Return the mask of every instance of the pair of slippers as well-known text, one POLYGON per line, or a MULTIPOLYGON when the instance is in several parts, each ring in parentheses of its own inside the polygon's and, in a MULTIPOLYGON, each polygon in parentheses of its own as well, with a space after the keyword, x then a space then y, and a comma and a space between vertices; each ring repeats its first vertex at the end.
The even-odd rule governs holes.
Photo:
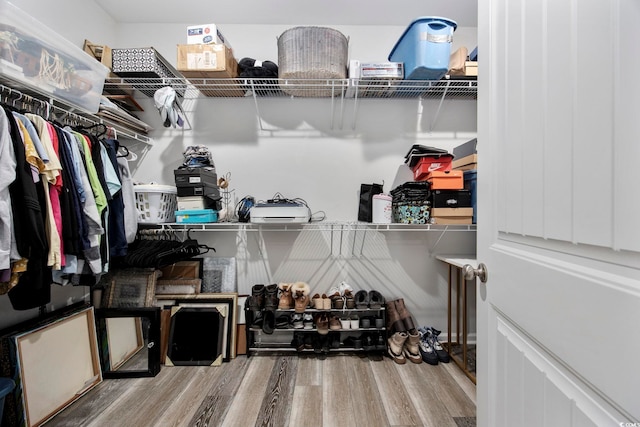
POLYGON ((355 301, 356 309, 364 309, 368 308, 375 309, 380 309, 385 304, 385 300, 381 293, 375 290, 365 291, 367 290, 360 290, 356 292, 354 297, 355 301))

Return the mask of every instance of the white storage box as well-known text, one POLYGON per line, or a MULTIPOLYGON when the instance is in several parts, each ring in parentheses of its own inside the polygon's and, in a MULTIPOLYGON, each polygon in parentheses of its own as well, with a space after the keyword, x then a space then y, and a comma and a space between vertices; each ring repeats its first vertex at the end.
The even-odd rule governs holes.
POLYGON ((176 187, 172 186, 155 184, 148 184, 146 185, 134 185, 136 203, 136 207, 138 215, 138 223, 147 224, 154 224, 175 222, 175 213, 177 206, 177 201, 176 197, 177 191, 176 187))
POLYGON ((199 25, 187 26, 187 44, 225 44, 230 50, 232 47, 228 41, 215 24, 203 24, 199 25))
POLYGON ((110 70, 94 58, 8 1, 0 0, 0 77, 5 77, 12 81, 12 86, 27 93, 31 91, 53 98, 91 114, 98 112, 105 80, 110 70))

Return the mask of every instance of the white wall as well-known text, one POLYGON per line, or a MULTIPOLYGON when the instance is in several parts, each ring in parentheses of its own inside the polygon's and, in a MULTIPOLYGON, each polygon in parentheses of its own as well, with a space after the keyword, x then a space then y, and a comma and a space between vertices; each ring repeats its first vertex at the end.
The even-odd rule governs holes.
MULTIPOLYGON (((412 178, 403 162, 404 154, 416 143, 449 149, 476 136, 476 107, 474 101, 444 101, 437 123, 432 124, 438 101, 363 99, 356 111, 352 100, 346 100, 342 114, 338 104, 331 124, 331 101, 327 99, 260 99, 258 116, 252 99, 198 98, 184 101, 191 130, 164 129, 150 99, 142 97, 138 101, 146 108, 140 117, 153 127, 154 146, 123 140, 125 144, 140 153, 139 161, 132 164, 135 180, 173 184, 173 170, 181 164, 184 147, 191 145, 206 145, 211 149, 218 173, 231 173, 231 187, 237 200, 247 194, 265 200, 278 192, 287 197, 300 197, 308 202, 312 211, 324 211, 329 221, 354 221, 356 217, 360 183, 385 182, 385 192, 412 178)), ((238 257, 238 283, 240 293, 248 293, 254 283, 303 280, 309 282, 314 292, 326 292, 330 286, 347 279, 355 288, 378 289, 388 298, 403 297, 420 324, 446 328, 446 277, 440 264, 433 256, 438 253, 469 253, 475 251, 475 233, 454 233, 418 232, 369 232, 359 250, 331 251, 322 232, 248 234, 221 232, 197 235, 198 240, 216 247, 218 256, 238 257)), ((85 38, 117 48, 152 46, 175 66, 176 44, 186 43, 186 23, 168 24, 115 24, 104 20, 99 11, 79 1, 67 2, 83 14, 82 26, 64 25, 57 30, 80 46, 85 38)), ((233 46, 236 58, 249 57, 277 62, 277 38, 288 26, 260 25, 225 25, 220 28, 233 46)), ((405 27, 331 26, 349 37, 350 58, 368 61, 384 61, 405 27)), ((23 5, 45 23, 54 22, 63 15, 61 6, 40 10, 34 1, 21 1, 23 5)), ((459 28, 454 35, 454 46, 476 47, 475 28, 459 28)), ((362 237, 349 234, 353 249, 362 237)))

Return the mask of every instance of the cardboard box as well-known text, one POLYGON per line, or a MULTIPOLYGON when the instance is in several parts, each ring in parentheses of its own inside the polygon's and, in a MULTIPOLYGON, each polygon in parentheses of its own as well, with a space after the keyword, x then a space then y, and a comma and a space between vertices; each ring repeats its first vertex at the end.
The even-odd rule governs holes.
POLYGON ((360 77, 364 79, 374 78, 391 79, 403 79, 404 75, 403 63, 399 62, 384 62, 380 63, 360 63, 360 77))
POLYGON ((231 48, 229 41, 224 36, 216 25, 217 24, 201 24, 199 25, 187 26, 187 44, 215 44, 226 45, 230 50, 231 48))
POLYGON ((468 207, 464 208, 431 208, 431 218, 430 222, 433 224, 449 225, 462 224, 472 224, 473 216, 473 207, 468 207))
POLYGON ((193 77, 198 78, 233 78, 238 77, 238 64, 231 49, 223 45, 217 44, 189 44, 185 45, 177 45, 177 69, 187 78, 193 77))
POLYGON ((211 83, 194 81, 194 79, 235 79, 239 76, 238 64, 231 49, 222 44, 190 44, 177 46, 177 67, 180 72, 193 83, 198 84, 200 92, 205 96, 214 97, 241 97, 245 95, 243 88, 238 86, 237 80, 221 81, 211 83))
POLYGON ((465 76, 477 76, 478 74, 478 65, 477 61, 466 61, 465 64, 465 76))
POLYGON ((452 165, 452 169, 465 171, 466 170, 470 170, 477 169, 477 154, 472 154, 462 158, 453 160, 452 165))
POLYGON ((455 170, 443 171, 437 170, 429 172, 426 176, 426 180, 431 184, 431 190, 435 190, 439 189, 444 190, 457 190, 464 189, 463 171, 455 170))
POLYGON ((115 73, 111 72, 112 68, 112 50, 109 46, 105 45, 99 45, 91 42, 85 39, 84 41, 83 50, 92 56, 102 64, 106 66, 110 71, 108 77, 117 77, 115 73))
POLYGON ((459 217, 461 218, 453 217, 432 217, 430 223, 438 225, 465 225, 472 224, 472 217, 471 216, 467 217, 459 217))
POLYGON ((246 324, 236 324, 237 331, 236 329, 237 336, 236 343, 236 355, 243 355, 247 354, 246 330, 246 324))

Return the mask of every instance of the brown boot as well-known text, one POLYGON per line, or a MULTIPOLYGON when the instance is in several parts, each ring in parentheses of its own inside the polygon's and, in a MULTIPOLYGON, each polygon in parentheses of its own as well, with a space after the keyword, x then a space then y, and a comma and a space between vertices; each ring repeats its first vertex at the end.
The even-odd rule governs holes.
POLYGON ((285 309, 290 309, 294 307, 294 301, 291 292, 291 284, 287 283, 280 283, 278 286, 280 290, 280 297, 278 305, 278 309, 284 310, 285 309))
POLYGON ((395 332, 388 340, 388 351, 389 355, 393 358, 394 362, 398 364, 406 364, 406 359, 403 352, 404 346, 408 336, 406 332, 395 332))
POLYGON ((395 301, 390 301, 386 303, 387 315, 387 329, 390 333, 401 332, 407 331, 404 324, 396 308, 395 301))
POLYGON ((402 298, 395 300, 395 305, 400 319, 404 324, 404 330, 411 331, 415 329, 416 327, 411 314, 407 309, 402 298))
POLYGON ((422 363, 422 357, 419 348, 420 335, 418 331, 414 329, 413 332, 407 332, 407 339, 404 344, 403 351, 406 358, 412 362, 418 364, 422 363))
POLYGON ((309 285, 303 282, 295 282, 291 288, 292 296, 294 300, 294 308, 296 313, 303 313, 309 305, 310 301, 310 289, 309 285))

